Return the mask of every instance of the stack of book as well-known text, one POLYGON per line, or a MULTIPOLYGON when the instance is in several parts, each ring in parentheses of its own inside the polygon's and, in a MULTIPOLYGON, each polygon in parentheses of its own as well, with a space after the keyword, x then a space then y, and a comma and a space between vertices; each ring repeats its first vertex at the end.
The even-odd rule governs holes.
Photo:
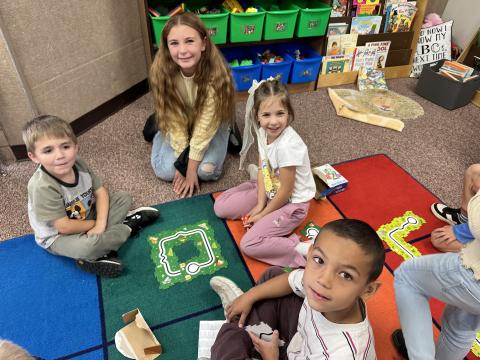
POLYGON ((445 61, 439 70, 440 74, 451 79, 455 81, 462 82, 466 82, 474 79, 478 77, 478 74, 473 74, 474 70, 473 68, 460 63, 455 61, 445 61))

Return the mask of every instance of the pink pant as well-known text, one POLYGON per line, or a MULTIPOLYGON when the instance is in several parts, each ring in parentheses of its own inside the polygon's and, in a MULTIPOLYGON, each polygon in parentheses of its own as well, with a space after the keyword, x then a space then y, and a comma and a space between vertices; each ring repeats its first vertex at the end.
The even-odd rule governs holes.
MULTIPOLYGON (((305 266, 305 258, 296 252, 295 247, 300 241, 298 236, 292 231, 306 218, 309 206, 309 202, 303 203, 288 203, 281 208, 266 215, 256 223, 245 234, 241 240, 240 245, 242 252, 251 257, 270 264, 278 266, 287 266, 294 267, 305 266)), ((257 186, 256 181, 250 181, 241 184, 222 193, 217 199, 215 203, 214 208, 216 215, 221 218, 232 219, 239 219, 253 209, 257 203, 257 186)))

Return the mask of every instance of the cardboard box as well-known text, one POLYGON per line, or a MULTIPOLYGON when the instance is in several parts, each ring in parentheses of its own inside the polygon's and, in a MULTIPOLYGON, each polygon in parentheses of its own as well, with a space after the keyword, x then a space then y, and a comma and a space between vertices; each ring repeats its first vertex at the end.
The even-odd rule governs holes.
POLYGON ((424 66, 416 87, 415 92, 426 99, 447 109, 452 110, 467 105, 472 99, 477 89, 480 89, 480 76, 470 81, 464 82, 456 81, 443 76, 437 72, 444 62, 440 61, 439 63, 431 67, 427 65, 424 66))
POLYGON ((316 190, 315 199, 320 199, 325 197, 331 195, 341 192, 345 190, 348 184, 348 180, 346 179, 336 170, 329 164, 319 166, 311 168, 313 174, 316 186, 316 190))
POLYGON ((115 344, 119 352, 126 357, 134 359, 150 360, 158 357, 162 352, 161 346, 150 328, 144 319, 139 309, 137 308, 122 315, 123 320, 127 325, 118 331, 115 335, 115 344))

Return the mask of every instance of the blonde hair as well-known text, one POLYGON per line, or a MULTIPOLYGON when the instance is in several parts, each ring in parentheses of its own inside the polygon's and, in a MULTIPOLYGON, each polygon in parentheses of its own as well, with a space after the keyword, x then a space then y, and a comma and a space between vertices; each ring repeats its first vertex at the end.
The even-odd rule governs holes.
POLYGON ((7 340, 0 339, 0 360, 6 359, 11 360, 32 360, 35 359, 31 356, 23 349, 19 346, 7 340))
POLYGON ((288 112, 288 122, 289 124, 294 121, 294 112, 289 96, 286 86, 281 83, 278 79, 274 79, 270 80, 267 80, 259 85, 254 94, 254 101, 252 109, 252 119, 258 120, 258 113, 261 103, 270 98, 275 97, 279 99, 281 103, 285 108, 288 112))
POLYGON ((164 133, 168 132, 171 120, 185 127, 195 122, 196 115, 200 113, 205 103, 209 88, 213 88, 215 99, 214 121, 227 123, 233 120, 234 108, 234 92, 232 76, 223 56, 212 42, 203 23, 195 14, 188 12, 174 16, 168 20, 162 32, 161 43, 150 70, 150 84, 152 91, 156 116, 159 129, 164 133), (187 110, 184 102, 174 84, 175 74, 179 74, 180 68, 173 60, 168 49, 167 38, 172 28, 178 25, 185 25, 197 31, 201 39, 205 40, 205 48, 197 65, 193 81, 198 86, 196 101, 193 109, 187 110))
POLYGON ((28 152, 34 152, 35 148, 35 143, 40 139, 46 137, 56 138, 67 137, 71 139, 77 145, 77 139, 70 124, 61 118, 51 115, 41 115, 33 119, 26 123, 22 131, 22 137, 28 152))

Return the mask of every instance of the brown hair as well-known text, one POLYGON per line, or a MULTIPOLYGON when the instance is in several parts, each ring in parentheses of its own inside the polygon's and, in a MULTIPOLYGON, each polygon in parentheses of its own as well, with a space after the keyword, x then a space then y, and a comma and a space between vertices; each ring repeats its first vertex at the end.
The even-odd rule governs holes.
POLYGON ((267 99, 271 97, 277 97, 288 112, 289 117, 288 122, 289 124, 294 121, 294 112, 289 96, 286 86, 281 83, 278 78, 271 80, 267 80, 261 84, 256 90, 254 94, 254 103, 252 109, 252 119, 258 120, 258 113, 261 103, 267 99))
POLYGON ((371 256, 372 259, 370 272, 368 278, 368 282, 376 280, 381 274, 385 260, 385 253, 382 241, 375 230, 370 225, 363 221, 354 219, 340 219, 338 220, 332 221, 323 226, 322 231, 328 230, 341 237, 354 241, 364 252, 367 256, 371 256))
POLYGON ((44 137, 60 138, 65 136, 71 139, 77 145, 77 139, 70 124, 64 120, 56 116, 50 115, 41 115, 27 122, 22 131, 22 137, 28 152, 35 152, 35 143, 40 139, 44 137))
POLYGON ((150 70, 150 83, 153 94, 154 105, 159 129, 164 133, 168 132, 169 124, 173 121, 186 127, 195 121, 195 115, 201 113, 210 89, 213 90, 215 101, 214 122, 229 122, 233 120, 234 108, 234 95, 233 80, 229 68, 220 52, 212 42, 203 23, 195 14, 188 12, 174 16, 168 20, 162 32, 160 46, 150 70), (205 48, 197 65, 194 77, 194 81, 198 88, 196 101, 193 109, 187 110, 184 102, 174 84, 175 74, 179 74, 180 68, 173 60, 168 49, 167 38, 172 28, 178 25, 186 25, 197 31, 205 43, 205 48))

